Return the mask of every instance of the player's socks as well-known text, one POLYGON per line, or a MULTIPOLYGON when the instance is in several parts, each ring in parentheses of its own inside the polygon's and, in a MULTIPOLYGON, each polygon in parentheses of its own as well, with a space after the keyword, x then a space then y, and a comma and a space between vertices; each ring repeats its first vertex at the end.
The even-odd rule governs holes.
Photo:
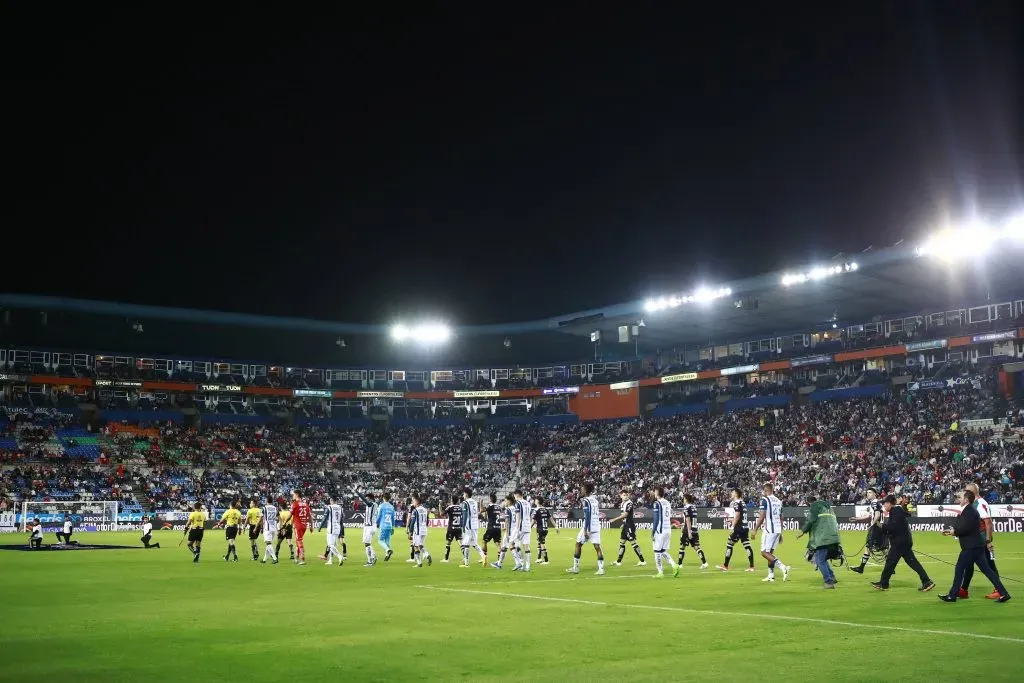
POLYGON ((624 557, 626 548, 625 545, 625 541, 620 541, 617 559, 615 564, 621 564, 624 557))
POLYGON ((669 552, 665 551, 662 553, 664 557, 664 561, 667 562, 670 567, 674 572, 677 566, 675 562, 671 558, 669 552))
POLYGON ((702 549, 698 548, 697 551, 702 565, 706 565, 707 563, 705 554, 702 549))
POLYGON ((499 555, 498 560, 496 564, 500 567, 502 566, 508 550, 503 549, 499 551, 499 555))
POLYGON ((513 548, 512 551, 515 564, 518 567, 522 566, 523 562, 521 553, 519 549, 513 548))
POLYGON ((662 554, 656 552, 654 557, 656 569, 659 575, 663 574, 663 565, 662 554))
POLYGON ((445 551, 444 560, 447 561, 449 560, 451 548, 451 544, 449 542, 446 546, 445 551))
POLYGON ((604 570, 604 558, 599 556, 598 561, 598 570, 601 572, 605 571, 604 570))
POLYGON ((749 568, 754 568, 754 560, 753 549, 749 544, 745 544, 745 548, 747 555, 749 568))
POLYGON ((545 547, 544 554, 544 559, 545 563, 549 562, 549 558, 547 549, 545 547))
POLYGON ((578 556, 574 556, 573 563, 573 569, 574 571, 578 571, 580 562, 580 557, 577 555, 578 556))
POLYGON ((861 570, 865 567, 868 561, 870 556, 870 550, 864 550, 866 551, 862 554, 860 566, 861 570))
POLYGON ((470 562, 469 546, 462 546, 462 550, 464 565, 468 566, 470 562))
POLYGON ((727 544, 723 564, 724 567, 728 568, 730 563, 733 550, 733 545, 731 542, 727 544))
POLYGON ((414 549, 413 554, 417 568, 422 566, 422 560, 421 553, 415 550, 414 549))
POLYGON ((640 562, 645 562, 645 560, 641 550, 638 544, 634 542, 633 545, 633 549, 640 562))
POLYGON ((683 564, 685 556, 685 552, 684 550, 680 550, 678 554, 677 564, 681 566, 683 564))

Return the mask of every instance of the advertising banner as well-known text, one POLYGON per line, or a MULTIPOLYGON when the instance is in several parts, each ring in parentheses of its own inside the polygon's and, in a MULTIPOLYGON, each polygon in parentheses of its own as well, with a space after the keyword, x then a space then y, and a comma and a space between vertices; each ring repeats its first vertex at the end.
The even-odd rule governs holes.
POLYGON ((494 398, 499 396, 500 392, 496 390, 483 390, 479 391, 454 391, 453 394, 455 398, 494 398))
POLYGON ((296 389, 294 391, 294 396, 299 397, 309 397, 332 398, 332 392, 328 390, 297 389, 296 389))
POLYGON ((143 384, 143 381, 124 380, 96 379, 94 382, 94 386, 102 388, 142 388, 143 384))
POLYGON ((792 359, 790 362, 791 367, 798 367, 831 363, 833 359, 833 356, 829 354, 824 354, 820 355, 810 356, 792 359))
POLYGON ((1008 331, 997 332, 975 335, 971 338, 973 343, 979 343, 1017 339, 1017 330, 1006 330, 1008 331))
POLYGON ((698 373, 694 372, 682 373, 663 376, 660 378, 662 384, 696 380, 698 377, 698 373))
POLYGON ((404 398, 404 392, 385 391, 357 391, 357 398, 404 398))
POLYGON ((242 391, 242 386, 238 385, 205 384, 200 384, 197 388, 198 391, 205 392, 220 392, 233 393, 242 391))
POLYGON ((722 369, 719 373, 723 376, 727 376, 751 373, 755 372, 759 369, 759 365, 755 364, 750 365, 745 365, 722 369))
POLYGON ((948 345, 948 339, 941 339, 939 340, 935 340, 907 343, 906 348, 907 352, 916 352, 928 350, 932 350, 946 348, 948 345))
POLYGON ((542 395, 551 395, 574 394, 579 392, 579 386, 572 386, 570 387, 564 387, 544 388, 542 391, 542 395))

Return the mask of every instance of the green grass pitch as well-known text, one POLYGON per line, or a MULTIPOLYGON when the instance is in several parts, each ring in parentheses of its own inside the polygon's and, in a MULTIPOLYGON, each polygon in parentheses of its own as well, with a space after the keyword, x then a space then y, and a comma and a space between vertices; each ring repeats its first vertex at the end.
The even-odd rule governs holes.
MULTIPOLYGON (((978 573, 970 600, 945 605, 935 597, 952 583, 952 566, 921 557, 939 588, 919 595, 917 577, 901 564, 887 594, 870 589, 881 568, 872 566, 863 578, 842 568, 837 591, 824 591, 794 532, 787 532, 779 557, 795 566, 789 583, 762 584, 766 562, 756 556, 757 573, 744 573, 745 556, 740 548, 730 572, 700 571, 691 549, 680 577, 654 580, 647 533, 640 540, 650 566, 638 569, 630 548, 623 568, 608 567, 606 577, 595 577, 594 549, 585 546, 580 576, 567 575, 574 531, 549 536, 551 565, 534 567, 530 575, 443 563, 443 531, 434 529, 428 538, 434 565, 418 569, 406 563, 408 548, 399 529, 391 562, 364 569, 361 543, 349 543, 349 560, 343 568, 321 566, 323 532, 308 541, 309 564, 299 567, 284 559, 277 567, 250 561, 247 540, 239 544, 240 563, 225 563, 223 533, 207 532, 203 560, 196 566, 174 532, 156 532, 163 549, 50 552, 0 552, 0 681, 183 681, 426 680, 661 681, 694 677, 704 680, 950 681, 955 680, 1020 681, 1024 642, 1024 589, 1011 603, 994 604, 982 596, 992 588, 978 573)), ((997 538, 997 559, 1003 576, 1024 579, 1024 536, 1006 534, 997 538)), ((924 532, 916 536, 916 550, 953 562, 958 548, 955 541, 924 532)), ((721 562, 725 536, 722 531, 701 533, 711 567, 721 562)), ((81 542, 135 545, 138 533, 81 534, 81 542)), ((603 531, 609 563, 617 552, 618 531, 603 531)), ((843 542, 850 553, 860 547, 863 534, 847 534, 843 542)), ((0 544, 23 543, 20 535, 0 537, 0 544)), ((1011 593, 1024 587, 1008 580, 1011 593)))

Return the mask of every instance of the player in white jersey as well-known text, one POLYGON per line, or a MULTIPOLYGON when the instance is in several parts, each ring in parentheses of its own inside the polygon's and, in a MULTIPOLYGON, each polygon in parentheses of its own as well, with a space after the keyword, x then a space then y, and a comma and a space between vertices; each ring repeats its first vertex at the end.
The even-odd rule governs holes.
POLYGON ((582 502, 583 512, 583 525, 577 536, 574 554, 573 567, 565 570, 569 573, 578 574, 582 546, 587 543, 592 544, 596 550, 598 567, 597 575, 604 575, 604 560, 600 535, 601 526, 599 502, 594 494, 594 486, 589 483, 583 485, 584 498, 582 502))
POLYGON ((278 564, 278 558, 274 548, 274 542, 279 530, 279 512, 277 508, 273 503, 273 499, 269 496, 264 500, 264 504, 261 508, 261 517, 265 547, 265 551, 261 563, 266 563, 268 557, 271 558, 274 564, 278 564))
POLYGON ((364 505, 362 543, 363 541, 367 562, 363 565, 368 567, 376 564, 377 558, 372 546, 373 539, 377 532, 376 521, 378 510, 378 504, 374 495, 371 491, 364 495, 357 487, 356 493, 364 505))
POLYGON ((656 578, 663 577, 663 564, 667 562, 673 571, 673 576, 679 576, 679 567, 671 558, 669 553, 671 534, 671 519, 672 511, 671 504, 664 498, 664 488, 659 486, 652 489, 653 505, 652 532, 652 539, 655 564, 657 571, 656 578))
POLYGON ((415 567, 421 567, 425 558, 428 565, 432 564, 432 558, 425 546, 428 526, 428 511, 421 503, 420 495, 412 495, 411 506, 408 516, 409 530, 415 558, 415 567))
POLYGON ((521 564, 521 571, 530 572, 530 545, 532 510, 531 502, 523 494, 521 490, 516 490, 514 494, 515 520, 516 524, 515 537, 515 546, 518 553, 517 562, 521 564))
POLYGON ((785 565, 774 555, 774 551, 778 545, 782 543, 782 502, 774 494, 773 484, 765 484, 763 488, 763 496, 760 501, 758 518, 753 528, 753 536, 755 540, 759 530, 763 530, 761 545, 761 554, 768 562, 768 573, 762 582, 774 582, 776 565, 783 571, 783 581, 788 581, 790 566, 785 565))
POLYGON ((462 515, 462 530, 461 547, 463 555, 463 562, 461 567, 469 567, 470 547, 475 549, 480 556, 481 563, 485 562, 485 554, 479 543, 478 537, 479 521, 479 508, 477 502, 472 496, 472 490, 467 487, 463 492, 462 515))
POLYGON ((324 510, 324 517, 318 529, 327 529, 327 541, 325 551, 320 557, 328 567, 333 564, 334 557, 338 557, 338 566, 342 567, 344 560, 342 553, 338 550, 337 545, 339 538, 343 536, 344 530, 344 510, 335 497, 331 496, 328 504, 324 510))

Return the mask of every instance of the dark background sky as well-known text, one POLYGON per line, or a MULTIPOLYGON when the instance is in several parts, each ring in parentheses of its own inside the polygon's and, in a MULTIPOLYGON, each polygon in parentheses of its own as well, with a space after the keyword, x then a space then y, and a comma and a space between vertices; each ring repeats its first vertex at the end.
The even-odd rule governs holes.
POLYGON ((5 69, 7 197, 4 202, 5 290, 360 322, 385 322, 410 311, 431 311, 463 324, 540 318, 645 296, 659 289, 754 274, 920 234, 943 210, 959 213, 973 204, 998 212, 1020 198, 1020 16, 1013 2, 921 2, 798 3, 709 13, 703 9, 675 13, 613 12, 603 2, 513 14, 409 11, 378 16, 211 15, 107 14, 9 17, 5 69), (43 256, 48 264, 26 276, 19 268, 43 256))

